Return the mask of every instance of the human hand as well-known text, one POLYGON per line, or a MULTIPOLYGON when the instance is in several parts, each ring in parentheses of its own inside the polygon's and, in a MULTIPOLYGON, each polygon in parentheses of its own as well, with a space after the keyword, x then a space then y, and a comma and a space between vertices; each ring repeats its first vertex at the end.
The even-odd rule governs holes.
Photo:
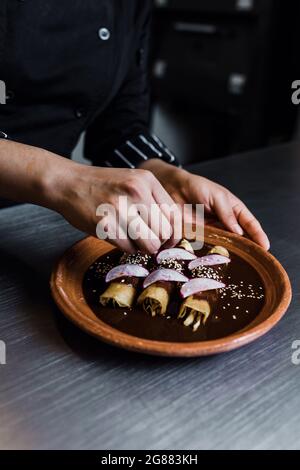
POLYGON ((144 163, 142 167, 153 172, 162 185, 168 192, 174 201, 182 206, 184 204, 203 204, 207 215, 213 215, 217 217, 227 229, 240 235, 247 234, 257 243, 267 250, 271 247, 267 236, 258 221, 242 201, 224 187, 205 178, 175 167, 157 159, 153 159, 144 163))
MULTIPOLYGON (((90 167, 65 160, 55 167, 55 175, 49 184, 49 190, 53 195, 52 208, 63 215, 73 226, 92 235, 96 235, 96 226, 104 233, 109 227, 109 233, 115 232, 116 238, 108 237, 110 242, 126 252, 133 252, 140 250, 151 254, 159 250, 162 244, 168 241, 168 246, 177 244, 174 233, 174 221, 177 216, 165 210, 163 206, 176 206, 170 195, 162 186, 153 174, 149 171, 141 169, 117 169, 90 167), (132 218, 133 213, 138 223, 141 236, 135 240, 128 235, 129 222, 132 218), (96 212, 100 204, 110 205, 113 210, 110 214, 106 214, 99 217, 96 212), (155 216, 150 218, 142 211, 135 211, 135 204, 144 205, 149 216, 152 206, 155 216), (127 206, 120 209, 119 201, 122 196, 126 196, 127 206), (125 212, 128 208, 133 208, 129 218, 125 212)), ((178 216, 182 216, 177 208, 178 216)))

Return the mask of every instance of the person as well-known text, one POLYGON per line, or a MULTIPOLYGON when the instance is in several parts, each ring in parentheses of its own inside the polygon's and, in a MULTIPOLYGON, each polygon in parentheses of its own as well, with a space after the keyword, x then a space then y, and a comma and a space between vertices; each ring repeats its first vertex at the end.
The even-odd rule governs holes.
POLYGON ((151 0, 88 0, 73 2, 66 0, 39 0, 35 2, 22 2, 15 0, 0 0, 0 79, 6 84, 8 102, 0 107, 0 196, 11 200, 41 205, 58 212, 75 227, 94 236, 99 219, 96 213, 99 204, 109 203, 116 207, 119 196, 127 196, 130 204, 157 205, 170 235, 153 220, 149 226, 141 217, 142 232, 151 236, 140 236, 136 241, 129 237, 126 225, 121 227, 123 236, 111 241, 124 251, 133 252, 138 249, 150 253, 156 252, 170 236, 174 245, 174 218, 160 207, 173 204, 202 203, 208 214, 215 214, 227 229, 241 235, 245 233, 264 248, 269 249, 269 241, 260 224, 241 200, 225 188, 209 180, 180 168, 176 158, 157 136, 151 134, 148 129, 149 93, 147 66, 151 15, 151 0), (84 155, 92 161, 93 166, 83 165, 69 159, 82 131, 86 131, 84 155))

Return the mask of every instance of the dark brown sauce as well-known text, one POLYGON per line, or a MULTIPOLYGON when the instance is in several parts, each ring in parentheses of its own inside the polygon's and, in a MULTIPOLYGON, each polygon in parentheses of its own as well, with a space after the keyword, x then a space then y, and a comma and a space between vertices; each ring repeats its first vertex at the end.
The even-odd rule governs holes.
MULTIPOLYGON (((180 300, 177 294, 173 295, 168 308, 168 313, 166 317, 157 316, 153 318, 139 308, 123 309, 104 308, 99 303, 99 297, 106 287, 103 277, 96 272, 100 263, 106 262, 112 265, 117 265, 121 254, 116 249, 108 255, 101 257, 88 269, 83 281, 83 290, 86 301, 95 314, 104 322, 125 333, 147 339, 172 342, 191 342, 217 339, 241 330, 254 320, 264 305, 264 290, 261 278, 255 270, 241 258, 231 253, 231 262, 228 267, 225 281, 227 288, 224 295, 219 295, 215 306, 205 325, 201 327, 194 333, 191 327, 186 327, 175 318, 180 304, 180 300), (240 295, 234 296, 234 291, 240 295)), ((202 250, 196 253, 199 256, 207 253, 209 246, 205 245, 202 250)))

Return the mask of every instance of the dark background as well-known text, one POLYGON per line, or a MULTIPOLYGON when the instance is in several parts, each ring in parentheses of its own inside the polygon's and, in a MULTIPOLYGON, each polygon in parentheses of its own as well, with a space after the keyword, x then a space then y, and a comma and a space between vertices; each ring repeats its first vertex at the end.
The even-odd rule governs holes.
POLYGON ((289 141, 297 135, 297 107, 291 103, 291 83, 298 78, 298 54, 300 10, 298 1, 268 0, 154 0, 154 10, 151 61, 150 65, 152 88, 152 128, 178 155, 184 163, 193 162, 219 157, 289 141))

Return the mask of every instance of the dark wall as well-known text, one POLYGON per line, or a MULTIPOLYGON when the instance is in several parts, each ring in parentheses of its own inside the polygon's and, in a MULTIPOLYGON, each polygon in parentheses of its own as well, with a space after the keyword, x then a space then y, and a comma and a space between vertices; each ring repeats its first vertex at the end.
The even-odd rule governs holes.
POLYGON ((151 65, 153 103, 163 105, 174 118, 189 123, 190 133, 189 139, 195 143, 189 157, 191 161, 199 159, 199 146, 202 146, 201 158, 212 158, 290 140, 295 129, 297 111, 291 102, 291 82, 297 78, 298 57, 297 50, 298 22, 300 18, 299 2, 293 2, 274 0, 158 0, 154 2, 155 8, 151 65))

